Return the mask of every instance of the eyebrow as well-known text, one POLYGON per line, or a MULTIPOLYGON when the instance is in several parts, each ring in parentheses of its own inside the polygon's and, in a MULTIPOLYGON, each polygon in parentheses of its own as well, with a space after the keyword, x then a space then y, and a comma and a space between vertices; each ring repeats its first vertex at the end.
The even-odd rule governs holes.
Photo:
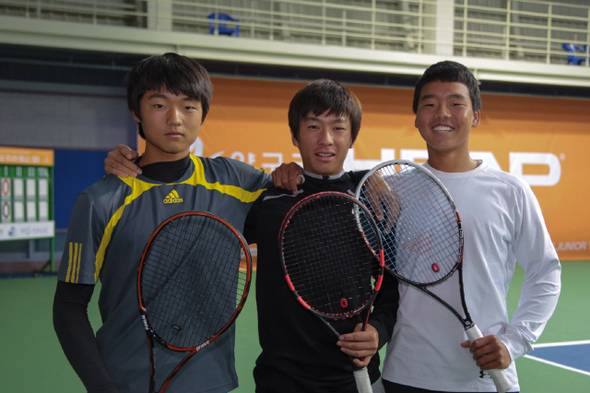
POLYGON ((148 99, 157 98, 166 98, 166 95, 164 94, 158 93, 154 93, 147 97, 148 99))
MULTIPOLYGON (((318 117, 314 116, 307 116, 303 118, 302 121, 314 121, 319 122, 320 120, 318 117)), ((331 122, 334 123, 345 123, 349 120, 344 116, 342 116, 331 122)))
MULTIPOLYGON (((445 97, 457 99, 462 99, 467 100, 467 97, 461 94, 451 94, 447 96, 445 96, 445 97)), ((421 102, 423 100, 436 98, 440 96, 436 94, 428 94, 430 95, 425 95, 420 98, 421 102)))
MULTIPOLYGON (((165 99, 169 97, 168 96, 167 94, 159 93, 154 93, 147 97, 148 99, 159 98, 165 99)), ((186 97, 183 98, 183 101, 190 101, 199 102, 199 100, 197 99, 186 96, 186 97)), ((173 94, 171 94, 175 96, 177 95, 173 94)))

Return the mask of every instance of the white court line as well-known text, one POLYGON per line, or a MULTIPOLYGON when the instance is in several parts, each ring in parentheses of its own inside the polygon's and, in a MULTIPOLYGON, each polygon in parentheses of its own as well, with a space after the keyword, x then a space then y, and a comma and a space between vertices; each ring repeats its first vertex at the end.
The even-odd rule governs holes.
MULTIPOLYGON (((590 376, 590 372, 567 366, 540 358, 532 355, 525 355, 524 357, 540 362, 571 371, 590 376)), ((586 340, 584 341, 575 341, 556 343, 551 343, 537 344, 533 345, 533 348, 558 347, 556 346, 566 346, 583 345, 590 344, 590 340, 586 340)))
POLYGON ((533 344, 533 348, 540 348, 549 347, 562 346, 579 345, 583 345, 590 344, 590 340, 583 340, 581 341, 577 341, 559 342, 551 343, 533 344))
POLYGON ((590 376, 590 372, 563 365, 563 364, 553 362, 545 360, 545 359, 538 358, 534 356, 528 355, 526 355, 523 357, 533 360, 548 364, 557 367, 571 371, 590 376))

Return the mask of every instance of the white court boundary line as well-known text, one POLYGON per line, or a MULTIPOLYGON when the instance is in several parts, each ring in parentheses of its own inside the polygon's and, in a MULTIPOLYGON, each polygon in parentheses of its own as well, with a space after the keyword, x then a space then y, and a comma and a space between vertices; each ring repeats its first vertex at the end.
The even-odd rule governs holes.
MULTIPOLYGON (((571 371, 590 376, 590 372, 571 367, 558 363, 539 358, 533 355, 526 355, 523 357, 533 360, 550 365, 561 368, 566 370, 571 371)), ((537 344, 533 345, 533 348, 541 348, 563 346, 568 346, 583 345, 590 344, 590 340, 585 340, 583 341, 559 342, 555 343, 551 343, 537 344)))

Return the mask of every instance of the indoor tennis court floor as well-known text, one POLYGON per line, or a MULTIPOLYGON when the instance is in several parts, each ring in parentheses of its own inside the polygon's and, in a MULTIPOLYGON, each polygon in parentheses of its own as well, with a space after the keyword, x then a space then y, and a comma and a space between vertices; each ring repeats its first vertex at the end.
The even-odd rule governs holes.
MULTIPOLYGON (((56 281, 55 275, 45 277, 0 279, 0 335, 2 342, 0 353, 0 371, 1 391, 15 393, 56 393, 83 392, 84 388, 67 362, 55 336, 51 320, 51 310, 56 281)), ((535 348, 530 354, 516 361, 523 393, 590 392, 590 302, 588 298, 588 282, 590 278, 590 262, 563 262, 563 285, 562 294, 556 311, 535 348)), ((254 384, 251 374, 255 360, 260 350, 257 339, 254 293, 251 293, 244 310, 237 322, 236 364, 241 386, 233 392, 240 393, 254 393, 254 384)), ((508 302, 511 312, 516 309, 524 272, 519 267, 509 293, 508 302)), ((93 326, 99 326, 99 317, 95 302, 97 297, 95 292, 92 308, 88 311, 93 326)))

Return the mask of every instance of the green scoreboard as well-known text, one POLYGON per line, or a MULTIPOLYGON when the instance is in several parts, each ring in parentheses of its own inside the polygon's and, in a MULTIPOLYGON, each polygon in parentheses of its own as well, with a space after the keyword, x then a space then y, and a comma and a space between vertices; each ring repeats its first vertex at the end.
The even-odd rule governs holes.
POLYGON ((0 147, 0 250, 3 241, 7 241, 48 238, 52 239, 50 262, 53 262, 53 240, 55 232, 55 227, 53 205, 53 178, 54 156, 53 150, 31 149, 4 147, 0 147))

